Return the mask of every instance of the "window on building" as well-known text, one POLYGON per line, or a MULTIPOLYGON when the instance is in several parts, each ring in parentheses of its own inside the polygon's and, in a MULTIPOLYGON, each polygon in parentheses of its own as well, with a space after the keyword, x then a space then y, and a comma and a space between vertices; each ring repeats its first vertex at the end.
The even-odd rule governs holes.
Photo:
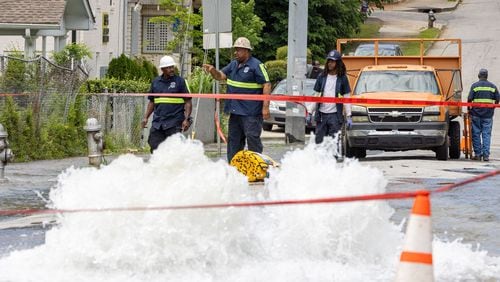
POLYGON ((105 13, 103 13, 102 16, 102 43, 106 43, 109 42, 109 14, 105 13))
POLYGON ((171 32, 170 25, 164 22, 158 23, 153 23, 149 21, 152 17, 145 17, 143 23, 143 53, 164 53, 168 42, 169 36, 171 32))

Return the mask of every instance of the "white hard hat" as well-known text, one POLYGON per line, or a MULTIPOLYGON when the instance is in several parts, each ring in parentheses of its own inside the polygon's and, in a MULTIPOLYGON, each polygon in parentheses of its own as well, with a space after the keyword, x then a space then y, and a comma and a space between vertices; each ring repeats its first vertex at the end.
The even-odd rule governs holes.
POLYGON ((173 66, 177 65, 176 64, 174 60, 171 56, 163 56, 160 60, 159 66, 160 70, 162 68, 173 66))
POLYGON ((247 49, 252 50, 252 48, 249 40, 245 37, 240 37, 235 40, 233 47, 243 48, 247 49))

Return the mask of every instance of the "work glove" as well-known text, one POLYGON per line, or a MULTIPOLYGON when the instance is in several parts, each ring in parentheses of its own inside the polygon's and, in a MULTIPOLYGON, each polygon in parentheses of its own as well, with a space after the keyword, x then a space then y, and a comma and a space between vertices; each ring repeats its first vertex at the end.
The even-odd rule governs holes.
POLYGON ((351 117, 347 117, 346 121, 346 125, 347 129, 350 129, 352 126, 352 119, 351 117))

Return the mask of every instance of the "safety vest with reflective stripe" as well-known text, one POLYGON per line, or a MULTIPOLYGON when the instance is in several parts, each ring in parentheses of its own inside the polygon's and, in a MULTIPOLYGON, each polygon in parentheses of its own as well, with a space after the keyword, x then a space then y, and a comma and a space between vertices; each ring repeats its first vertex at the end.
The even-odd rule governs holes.
MULTIPOLYGON (((499 95, 497 87, 492 83, 486 80, 480 80, 471 86, 471 89, 469 94, 468 101, 474 103, 478 103, 489 104, 498 103, 499 99, 499 95)), ((470 111, 471 115, 476 116, 483 118, 491 118, 494 113, 494 108, 476 107, 472 107, 470 111)))
POLYGON ((185 99, 183 98, 176 97, 154 96, 154 93, 190 93, 189 87, 186 81, 179 76, 170 77, 166 79, 159 75, 152 83, 150 92, 153 93, 147 98, 154 103, 154 112, 152 126, 157 129, 166 129, 180 126, 185 118, 184 109, 185 99))
MULTIPOLYGON (((251 56, 246 62, 240 65, 238 61, 234 60, 228 65, 221 70, 227 76, 227 93, 236 94, 262 94, 264 84, 270 82, 265 66, 257 59, 251 56)), ((263 101, 238 100, 232 99, 227 101, 226 99, 224 109, 226 113, 228 113, 246 116, 258 116, 262 115, 262 109, 263 101)))
POLYGON ((161 97, 158 97, 154 98, 154 103, 157 104, 163 103, 178 104, 182 104, 184 103, 184 99, 183 98, 179 98, 161 97))

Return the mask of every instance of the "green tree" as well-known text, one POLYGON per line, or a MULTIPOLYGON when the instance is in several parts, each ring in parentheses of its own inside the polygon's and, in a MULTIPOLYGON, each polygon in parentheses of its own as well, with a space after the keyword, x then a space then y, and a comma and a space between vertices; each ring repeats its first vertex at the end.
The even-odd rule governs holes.
MULTIPOLYGON (((258 50, 263 38, 261 35, 265 25, 265 23, 255 12, 255 0, 232 0, 231 8, 232 20, 232 35, 234 40, 239 37, 247 37, 251 43, 254 50, 258 50)), ((223 66, 229 62, 233 56, 232 49, 221 49, 221 66, 223 66)), ((258 58, 262 60, 259 56, 258 58)))
POLYGON ((6 67, 5 74, 3 78, 3 83, 7 91, 13 93, 22 93, 26 88, 26 63, 22 61, 23 55, 20 51, 14 51, 10 58, 8 59, 6 67))
MULTIPOLYGON (((336 38, 350 37, 356 33, 366 17, 365 14, 360 13, 361 0, 309 0, 308 5, 308 48, 311 50, 313 59, 323 58, 328 51, 335 48, 336 38)), ((288 1, 272 0, 256 0, 255 12, 266 24, 263 31, 262 42, 255 53, 262 61, 270 60, 274 58, 274 51, 279 47, 287 44, 288 40, 288 1)), ((378 7, 382 7, 381 0, 369 1, 378 7)))
POLYGON ((92 54, 89 48, 85 44, 81 43, 73 43, 65 46, 62 51, 54 52, 52 55, 54 61, 57 65, 64 66, 70 66, 72 58, 75 62, 75 64, 87 58, 92 58, 92 54))
POLYGON ((140 57, 132 59, 127 57, 124 53, 117 58, 112 59, 109 64, 108 69, 106 76, 108 78, 114 78, 120 80, 134 80, 151 82, 158 74, 158 72, 156 68, 151 62, 144 58, 140 57))
POLYGON ((202 42, 202 34, 201 27, 203 20, 199 10, 193 10, 191 6, 185 6, 182 0, 160 0, 160 6, 167 11, 170 15, 153 17, 150 21, 154 23, 159 23, 164 22, 172 25, 173 35, 173 40, 169 41, 166 47, 166 52, 171 53, 175 51, 180 51, 184 48, 189 48, 189 42, 191 39, 194 43, 190 51, 197 57, 203 57, 202 42))

